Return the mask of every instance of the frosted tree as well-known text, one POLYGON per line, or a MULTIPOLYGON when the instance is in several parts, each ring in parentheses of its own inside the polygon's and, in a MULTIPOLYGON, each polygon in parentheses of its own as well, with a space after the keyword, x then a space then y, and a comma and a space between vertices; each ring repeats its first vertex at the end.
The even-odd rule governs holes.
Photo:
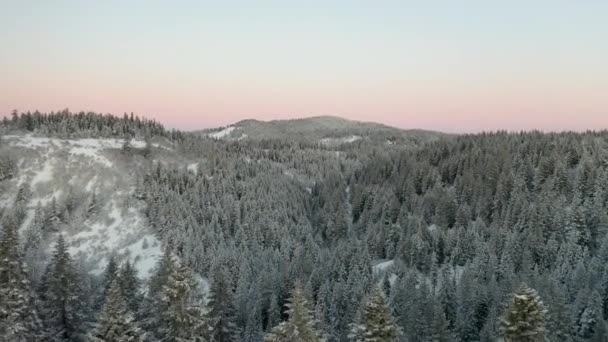
POLYGON ((131 312, 137 317, 139 313, 142 299, 142 294, 140 290, 140 281, 137 275, 137 271, 130 262, 128 259, 123 265, 118 272, 118 280, 123 296, 125 299, 128 307, 131 312))
POLYGON ((523 284, 514 294, 501 321, 501 328, 506 342, 529 342, 544 341, 545 329, 545 317, 546 311, 543 303, 535 290, 523 284))
POLYGON ((182 263, 177 268, 172 271, 168 278, 167 284, 163 287, 161 297, 164 309, 162 313, 163 327, 160 333, 161 340, 169 342, 198 342, 205 341, 211 329, 205 316, 206 312, 204 308, 201 300, 197 300, 196 296, 197 284, 190 269, 182 263))
POLYGON ((142 303, 141 313, 143 320, 143 325, 148 332, 155 333, 160 328, 161 322, 161 313, 164 308, 162 307, 163 303, 161 299, 163 286, 164 287, 167 282, 172 269, 175 267, 176 263, 174 256, 172 255, 171 246, 169 245, 165 247, 163 255, 158 261, 153 274, 148 282, 148 288, 147 295, 142 303))
POLYGON ((441 305, 438 302, 433 305, 433 319, 431 323, 431 338, 432 342, 448 342, 453 339, 452 335, 449 329, 449 323, 447 319, 444 311, 441 305))
POLYGON ((108 292, 113 283, 117 275, 118 266, 113 255, 109 259, 103 274, 103 278, 100 291, 99 289, 97 304, 97 309, 103 308, 103 304, 106 299, 108 295, 108 292))
POLYGON ((102 310, 98 318, 97 325, 90 337, 91 342, 106 342, 110 341, 121 342, 142 342, 145 336, 143 332, 139 327, 133 316, 132 312, 128 309, 126 301, 122 293, 118 279, 115 279, 108 290, 107 297, 102 310))
POLYGON ((36 340, 37 336, 41 329, 40 321, 34 303, 33 294, 31 289, 22 255, 20 254, 16 225, 10 220, 4 226, 0 240, 0 336, 7 341, 23 342, 36 340))
POLYGON ((83 330, 84 321, 85 319, 81 285, 79 275, 67 250, 63 236, 59 235, 53 256, 47 268, 42 284, 42 297, 44 309, 44 318, 48 333, 51 338, 57 341, 70 340, 77 338, 83 330))
POLYGON ((307 300, 300 286, 297 284, 292 293, 289 303, 286 304, 287 310, 288 320, 280 323, 278 326, 274 327, 270 333, 266 335, 264 340, 267 342, 316 342, 325 341, 315 327, 315 322, 307 300))
POLYGON ((208 304, 209 308, 209 320, 212 327, 212 339, 217 342, 225 342, 236 341, 237 339, 236 312, 234 305, 233 293, 229 279, 225 272, 217 266, 213 272, 213 276, 210 287, 209 300, 208 304))
POLYGON ((383 293, 380 288, 374 287, 367 299, 361 315, 360 322, 351 326, 351 330, 350 339, 357 342, 397 342, 401 333, 401 329, 394 320, 391 314, 383 293))

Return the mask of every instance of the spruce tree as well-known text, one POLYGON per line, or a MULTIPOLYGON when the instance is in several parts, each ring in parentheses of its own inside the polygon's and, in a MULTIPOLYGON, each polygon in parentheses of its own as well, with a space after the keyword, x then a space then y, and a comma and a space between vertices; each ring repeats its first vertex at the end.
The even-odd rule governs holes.
POLYGON ((216 342, 231 342, 237 340, 237 329, 235 321, 236 317, 236 311, 234 307, 233 292, 229 279, 225 272, 216 267, 210 287, 209 300, 208 304, 209 308, 209 318, 212 329, 212 340, 216 342))
POLYGON ((41 327, 34 301, 33 293, 30 287, 25 264, 19 248, 18 236, 15 223, 10 220, 5 225, 0 240, 0 336, 7 341, 23 342, 36 340, 41 327))
POLYGON ((531 342, 544 341, 545 329, 545 315, 546 311, 543 303, 535 290, 523 284, 514 294, 501 321, 502 325, 501 328, 506 342, 531 342))
POLYGON ((205 316, 206 313, 202 301, 196 299, 196 294, 197 284, 190 269, 182 263, 177 268, 172 271, 168 278, 167 284, 163 287, 161 298, 165 312, 162 312, 163 327, 160 332, 160 337, 162 341, 173 342, 196 342, 205 341, 211 329, 205 316))
POLYGON ((296 285, 291 295, 290 302, 286 304, 287 310, 288 320, 280 323, 278 326, 274 327, 270 333, 265 336, 265 342, 316 342, 325 341, 315 327, 315 322, 307 300, 300 286, 296 285))
POLYGON ((97 309, 101 309, 108 295, 108 292, 114 281, 117 275, 118 266, 113 255, 109 259, 103 274, 102 286, 98 294, 98 300, 96 301, 97 309))
POLYGON ((148 282, 148 291, 141 309, 141 314, 143 321, 143 325, 146 331, 152 334, 156 334, 161 327, 160 327, 162 319, 161 314, 165 308, 161 299, 162 295, 162 290, 168 280, 170 272, 174 268, 176 263, 172 254, 171 247, 170 245, 166 247, 162 256, 158 261, 153 274, 148 282))
POLYGON ((42 294, 44 319, 47 331, 51 339, 58 341, 70 340, 74 340, 81 334, 84 329, 84 322, 85 318, 83 304, 82 291, 80 283, 79 275, 68 252, 63 236, 59 235, 53 256, 47 268, 42 284, 42 294))
POLYGON ((397 342, 401 333, 401 328, 395 322, 391 314, 381 289, 375 286, 367 299, 359 323, 351 325, 351 330, 350 339, 357 342, 397 342))
POLYGON ((452 340, 452 335, 449 329, 449 324, 442 306, 438 302, 433 305, 433 320, 431 324, 431 338, 432 342, 448 342, 452 340))
POLYGON ((108 291, 106 299, 102 310, 98 318, 97 325, 92 333, 90 338, 92 342, 142 342, 145 336, 143 332, 135 321, 133 313, 128 309, 126 301, 122 293, 118 279, 115 279, 108 291))
POLYGON ((139 287, 141 287, 139 278, 137 276, 137 271, 130 262, 128 259, 120 269, 118 275, 118 281, 124 298, 130 311, 137 317, 139 313, 142 299, 142 294, 139 287))

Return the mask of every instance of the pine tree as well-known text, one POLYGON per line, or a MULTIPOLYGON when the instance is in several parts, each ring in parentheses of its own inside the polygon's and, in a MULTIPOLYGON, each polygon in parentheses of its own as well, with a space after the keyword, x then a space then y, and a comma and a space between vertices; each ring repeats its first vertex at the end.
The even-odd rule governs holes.
POLYGON ((216 342, 229 342, 237 340, 237 329, 235 321, 236 317, 236 311, 234 307, 233 292, 228 277, 223 270, 216 268, 213 272, 213 278, 211 282, 208 306, 210 310, 208 315, 212 329, 212 340, 216 342))
POLYGON ((103 277, 102 290, 101 288, 102 293, 100 294, 99 307, 102 307, 104 300, 108 296, 108 292, 114 281, 117 275, 118 266, 113 255, 109 259, 104 272, 103 277))
POLYGON ((448 342, 452 340, 451 333, 449 329, 449 323, 447 319, 444 311, 441 305, 437 302, 433 307, 433 320, 431 324, 431 338, 432 342, 448 342))
POLYGON ((137 276, 137 271, 132 265, 128 259, 121 268, 118 274, 118 281, 124 298, 130 311, 137 317, 139 313, 142 299, 142 295, 140 289, 141 286, 139 278, 137 276))
POLYGON ((315 327, 315 322, 307 300, 300 286, 296 285, 291 295, 290 302, 286 304, 287 310, 288 320, 280 323, 278 326, 274 327, 270 333, 266 335, 264 340, 267 342, 317 342, 324 341, 315 327))
POLYGON ((4 229, 0 241, 0 335, 4 340, 9 341, 21 342, 32 341, 36 339, 41 327, 40 323, 34 303, 33 293, 31 289, 22 255, 19 250, 18 236, 14 222, 10 221, 4 225, 4 229))
POLYGON ((119 279, 115 279, 108 291, 104 305, 97 322, 97 326, 91 334, 91 342, 142 342, 145 336, 143 332, 135 321, 132 313, 128 308, 120 287, 119 279))
POLYGON ((535 290, 523 284, 518 291, 514 294, 510 303, 502 319, 502 330, 506 342, 529 342, 544 341, 545 327, 545 317, 546 311, 543 303, 535 290))
POLYGON ((71 340, 75 339, 84 329, 84 322, 85 318, 83 304, 82 291, 80 284, 79 275, 67 250, 63 236, 59 235, 52 259, 47 268, 42 284, 42 297, 44 308, 44 317, 46 328, 51 339, 58 341, 71 340))
POLYGON ((401 329, 395 322, 391 314, 381 289, 374 287, 366 302, 362 312, 360 322, 351 326, 351 333, 349 336, 353 341, 362 342, 389 342, 398 341, 401 334, 401 329))
POLYGON ((163 302, 165 310, 162 314, 163 322, 163 328, 160 333, 161 340, 171 342, 198 342, 206 340, 206 335, 209 334, 211 329, 205 316, 206 313, 202 306, 201 300, 196 301, 195 294, 197 284, 190 269, 182 263, 169 275, 167 283, 163 288, 161 298, 163 302))
POLYGON ((142 316, 145 330, 153 335, 157 335, 159 331, 163 329, 163 323, 162 314, 166 309, 162 300, 162 291, 165 285, 167 284, 171 271, 175 268, 176 262, 171 250, 171 246, 170 245, 165 248, 163 255, 156 265, 155 271, 148 283, 148 291, 142 309, 142 316))

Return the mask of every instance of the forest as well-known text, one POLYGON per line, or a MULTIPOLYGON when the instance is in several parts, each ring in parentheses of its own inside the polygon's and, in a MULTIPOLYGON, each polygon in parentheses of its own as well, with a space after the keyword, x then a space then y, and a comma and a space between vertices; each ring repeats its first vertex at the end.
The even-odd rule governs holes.
MULTIPOLYGON (((201 133, 165 129, 160 123, 132 115, 116 116, 91 113, 72 113, 66 110, 52 113, 15 113, 0 123, 0 135, 31 135, 69 139, 111 137, 124 140, 120 155, 134 170, 133 201, 141 201, 147 226, 162 244, 163 252, 148 280, 140 278, 132 262, 110 258, 101 275, 94 275, 68 251, 63 227, 79 213, 96 211, 95 200, 78 201, 65 197, 37 209, 33 225, 23 232, 23 204, 28 198, 28 187, 23 185, 15 198, 0 208, 0 341, 25 341, 253 341, 413 341, 608 341, 608 131, 591 131, 579 133, 497 132, 464 135, 418 134, 414 137, 380 129, 374 138, 328 145, 315 138, 297 140, 255 132, 258 139, 215 139, 201 133), (151 143, 166 143, 176 155, 197 161, 195 170, 180 163, 162 160, 164 151, 151 143), (40 258, 40 241, 52 241, 49 258, 40 258), (129 147, 132 138, 147 142, 144 148, 129 147)), ((0 184, 12 181, 19 173, 20 157, 0 139, 0 184)))

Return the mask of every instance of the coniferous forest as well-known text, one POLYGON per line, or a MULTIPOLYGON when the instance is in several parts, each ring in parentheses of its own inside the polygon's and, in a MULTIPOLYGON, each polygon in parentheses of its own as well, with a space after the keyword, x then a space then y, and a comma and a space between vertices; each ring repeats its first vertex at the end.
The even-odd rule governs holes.
POLYGON ((176 342, 283 341, 401 341, 414 342, 473 341, 608 341, 608 132, 520 133, 497 132, 468 135, 366 128, 327 129, 331 144, 303 135, 292 138, 259 131, 233 139, 212 138, 207 132, 185 132, 166 129, 159 123, 132 115, 116 116, 64 111, 53 113, 13 113, 0 122, 0 192, 14 185, 18 190, 15 196, 0 197, 0 341, 172 341, 176 342), (7 141, 17 136, 62 139, 119 139, 122 146, 108 156, 126 165, 124 177, 133 177, 130 201, 138 203, 147 228, 160 242, 162 251, 149 278, 138 274, 138 262, 108 254, 102 269, 96 272, 80 261, 71 238, 112 194, 94 193, 77 197, 77 189, 37 205, 32 219, 27 213, 35 184, 19 181, 24 157, 7 141))

